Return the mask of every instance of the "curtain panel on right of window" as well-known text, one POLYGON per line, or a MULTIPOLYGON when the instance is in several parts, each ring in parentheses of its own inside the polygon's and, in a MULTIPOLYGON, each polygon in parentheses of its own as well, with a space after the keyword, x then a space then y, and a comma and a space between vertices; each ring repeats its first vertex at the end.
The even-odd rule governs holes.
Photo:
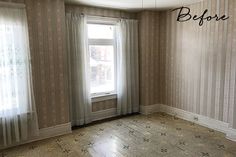
POLYGON ((117 100, 117 111, 118 115, 124 115, 139 112, 139 65, 138 42, 138 22, 139 21, 135 20, 121 19, 117 26, 117 46, 118 54, 117 52, 118 57, 117 66, 117 100))

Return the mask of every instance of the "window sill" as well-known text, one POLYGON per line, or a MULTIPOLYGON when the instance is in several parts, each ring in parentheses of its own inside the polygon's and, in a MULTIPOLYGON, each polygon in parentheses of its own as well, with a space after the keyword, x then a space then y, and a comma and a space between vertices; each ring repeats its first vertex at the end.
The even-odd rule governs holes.
POLYGON ((115 99, 117 98, 117 94, 109 94, 105 95, 101 95, 93 96, 92 99, 92 103, 94 103, 108 100, 115 99))

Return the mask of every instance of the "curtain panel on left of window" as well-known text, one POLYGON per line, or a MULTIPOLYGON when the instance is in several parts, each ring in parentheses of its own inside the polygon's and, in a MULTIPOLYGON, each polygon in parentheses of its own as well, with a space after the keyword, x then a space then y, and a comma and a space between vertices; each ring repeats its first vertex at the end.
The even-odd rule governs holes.
POLYGON ((30 61, 30 51, 29 46, 28 31, 27 18, 25 8, 23 8, 0 6, 0 148, 9 146, 29 140, 33 137, 38 135, 38 123, 33 91, 32 77, 30 61))

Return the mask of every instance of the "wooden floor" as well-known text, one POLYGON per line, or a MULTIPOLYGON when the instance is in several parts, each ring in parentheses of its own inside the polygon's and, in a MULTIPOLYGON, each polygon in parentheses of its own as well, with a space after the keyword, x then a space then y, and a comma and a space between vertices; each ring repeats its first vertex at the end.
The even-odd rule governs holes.
POLYGON ((85 157, 89 156, 100 157, 110 157, 114 156, 121 157, 125 156, 136 157, 214 157, 236 157, 236 143, 230 141, 224 138, 224 134, 194 124, 174 117, 163 114, 154 114, 148 116, 140 115, 136 115, 97 124, 74 130, 72 134, 46 140, 25 145, 6 150, 0 153, 0 157, 11 157, 15 156, 22 157, 85 157))

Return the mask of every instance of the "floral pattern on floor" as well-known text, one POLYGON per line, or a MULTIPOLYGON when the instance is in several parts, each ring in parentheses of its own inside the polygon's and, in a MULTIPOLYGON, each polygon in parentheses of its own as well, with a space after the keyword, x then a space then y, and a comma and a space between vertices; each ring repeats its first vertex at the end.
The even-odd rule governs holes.
POLYGON ((97 157, 113 157, 111 156, 120 157, 126 156, 133 157, 167 157, 236 157, 236 143, 226 139, 224 134, 218 132, 178 118, 161 113, 147 115, 149 116, 141 115, 135 115, 92 125, 74 130, 72 134, 62 136, 28 144, 5 150, 0 152, 0 157, 88 157, 92 156, 97 157))

